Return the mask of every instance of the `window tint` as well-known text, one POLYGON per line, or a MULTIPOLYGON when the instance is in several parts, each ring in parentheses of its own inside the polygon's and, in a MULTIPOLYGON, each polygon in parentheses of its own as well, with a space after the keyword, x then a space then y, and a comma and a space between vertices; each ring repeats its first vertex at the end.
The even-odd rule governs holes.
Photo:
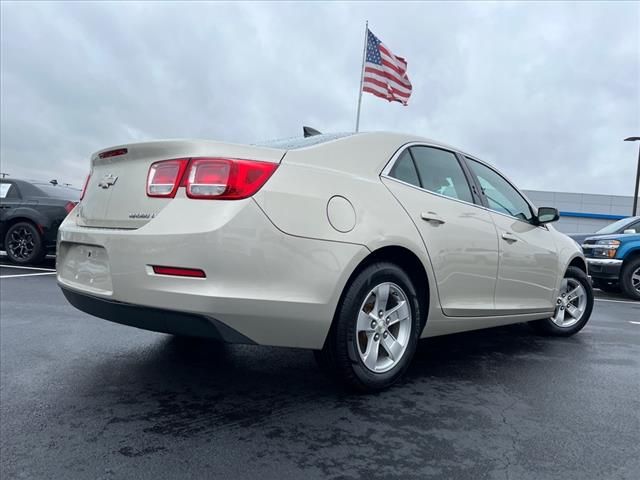
POLYGON ((446 196, 473 203, 473 200, 469 186, 463 171, 456 157, 453 153, 435 148, 418 146, 410 148, 412 154, 417 168, 419 177, 422 183, 422 188, 446 196))
POLYGON ((491 169, 473 159, 467 158, 471 168, 478 178, 481 187, 485 195, 491 210, 518 218, 522 220, 531 221, 533 217, 531 210, 528 204, 520 194, 501 176, 491 169))
POLYGON ((389 174, 392 177, 407 183, 417 186, 421 186, 420 181, 415 166, 408 149, 405 149, 395 163, 389 174))

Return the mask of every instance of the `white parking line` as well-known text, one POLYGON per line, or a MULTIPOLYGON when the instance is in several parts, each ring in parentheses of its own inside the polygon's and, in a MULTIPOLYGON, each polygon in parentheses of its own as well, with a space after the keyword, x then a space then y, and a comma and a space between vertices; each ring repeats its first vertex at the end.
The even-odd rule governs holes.
POLYGON ((37 276, 48 275, 54 275, 57 273, 54 271, 50 272, 31 273, 27 274, 9 275, 0 275, 0 279, 14 278, 25 277, 37 276))
POLYGON ((13 268, 17 269, 36 270, 52 272, 56 271, 54 270, 56 269, 46 268, 31 267, 25 266, 20 266, 9 264, 0 264, 0 268, 4 267, 13 269, 13 268))
POLYGON ((595 298, 595 301, 600 301, 618 303, 622 303, 629 304, 640 305, 640 302, 634 301, 627 301, 619 300, 607 299, 595 298))

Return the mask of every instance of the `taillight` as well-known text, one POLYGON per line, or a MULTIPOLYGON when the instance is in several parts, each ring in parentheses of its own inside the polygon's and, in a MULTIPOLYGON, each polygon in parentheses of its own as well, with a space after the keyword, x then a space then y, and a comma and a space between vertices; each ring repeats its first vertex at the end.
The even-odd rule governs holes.
POLYGON ((196 158, 191 160, 185 181, 187 197, 201 199, 224 199, 233 200, 246 198, 255 194, 266 182, 277 168, 278 164, 258 161, 222 158, 196 158))
POLYGON ((178 159, 176 160, 166 160, 153 163, 150 168, 148 174, 146 191, 148 196, 153 197, 174 197, 179 186, 189 159, 178 159))
POLYGON ((72 202, 70 201, 65 204, 65 209, 67 213, 68 214, 72 211, 77 204, 77 202, 72 202))
POLYGON ((89 174, 86 179, 80 196, 80 201, 84 198, 87 188, 91 175, 89 174))

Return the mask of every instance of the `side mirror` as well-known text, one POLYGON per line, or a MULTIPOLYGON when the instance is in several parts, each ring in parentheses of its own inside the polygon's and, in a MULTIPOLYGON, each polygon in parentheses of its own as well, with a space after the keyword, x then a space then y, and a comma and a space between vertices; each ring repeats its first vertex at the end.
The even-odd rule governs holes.
POLYGON ((633 234, 637 233, 635 229, 625 229, 623 232, 623 234, 633 234))
POLYGON ((558 210, 556 208, 548 207, 539 207, 537 214, 537 220, 538 224, 544 224, 557 221, 560 218, 558 210))

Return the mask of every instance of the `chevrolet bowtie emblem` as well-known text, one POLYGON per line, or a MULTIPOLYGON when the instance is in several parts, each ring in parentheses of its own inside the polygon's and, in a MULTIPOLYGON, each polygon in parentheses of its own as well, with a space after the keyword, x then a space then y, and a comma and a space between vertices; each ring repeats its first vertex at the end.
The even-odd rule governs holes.
POLYGON ((98 186, 104 189, 108 189, 111 186, 115 184, 118 178, 118 177, 113 175, 113 174, 108 173, 110 174, 105 174, 102 179, 98 184, 98 186))

